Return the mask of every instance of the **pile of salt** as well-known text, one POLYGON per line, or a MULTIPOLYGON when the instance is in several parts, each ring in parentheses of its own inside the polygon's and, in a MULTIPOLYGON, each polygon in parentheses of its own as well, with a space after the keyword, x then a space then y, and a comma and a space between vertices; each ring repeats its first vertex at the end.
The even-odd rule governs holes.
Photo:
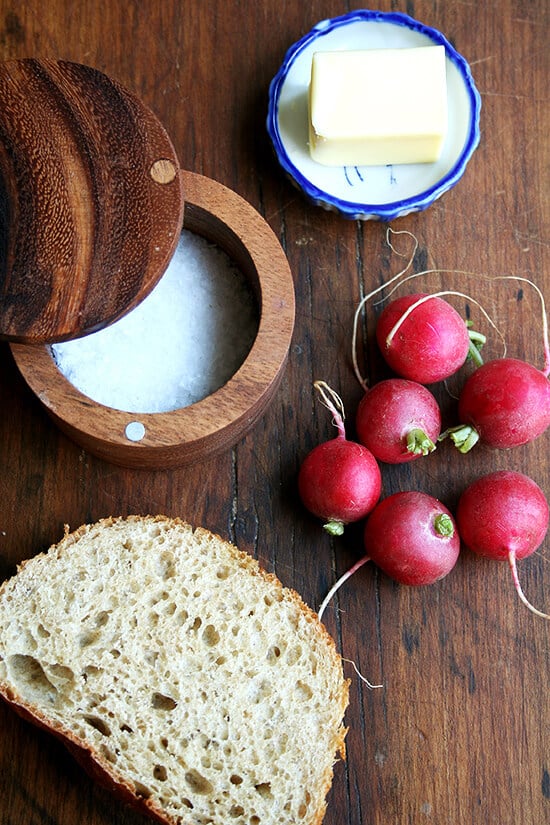
POLYGON ((127 412, 150 413, 170 411, 190 405, 206 397, 225 384, 243 363, 252 345, 258 329, 257 307, 249 285, 241 272, 225 252, 196 234, 184 230, 172 261, 157 286, 137 308, 110 326, 83 338, 54 345, 51 349, 59 370, 78 390, 98 403, 127 412))

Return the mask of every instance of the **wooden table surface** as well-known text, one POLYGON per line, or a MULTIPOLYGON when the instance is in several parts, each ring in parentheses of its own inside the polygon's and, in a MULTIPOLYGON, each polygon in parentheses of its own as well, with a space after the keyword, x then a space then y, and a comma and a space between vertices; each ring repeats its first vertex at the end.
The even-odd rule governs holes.
MULTIPOLYGON (((308 450, 335 432, 311 385, 323 378, 342 395, 351 425, 362 392, 350 363, 353 312, 361 296, 401 269, 404 260, 386 244, 386 224, 352 222, 311 205, 287 180, 275 160, 264 128, 268 86, 288 48, 318 21, 359 7, 349 2, 265 0, 77 0, 0 0, 0 59, 35 56, 64 58, 94 66, 122 82, 154 110, 170 133, 183 167, 220 181, 247 199, 271 226, 286 252, 295 280, 297 308, 295 332, 283 381, 266 415, 233 450, 191 468, 150 472, 124 470, 90 456, 59 432, 20 377, 7 344, 0 344, 0 578, 13 574, 17 563, 61 539, 64 523, 73 527, 111 514, 166 513, 205 526, 238 544, 316 608, 333 580, 361 555, 360 529, 349 529, 343 538, 330 538, 297 502, 296 471, 308 450)), ((348 582, 324 617, 342 655, 383 688, 369 691, 346 662, 351 681, 346 762, 337 762, 325 825, 542 825, 550 821, 550 624, 528 612, 517 599, 507 565, 483 561, 464 551, 452 573, 437 585, 417 589, 397 585, 369 565, 348 582)), ((442 31, 469 62, 483 102, 480 145, 459 184, 426 211, 394 221, 391 228, 413 232, 419 242, 414 267, 460 270, 480 275, 432 277, 422 288, 461 288, 481 301, 505 335, 509 354, 543 365, 540 305, 532 289, 516 281, 493 282, 481 276, 513 275, 533 279, 550 296, 549 237, 549 8, 547 0, 446 0, 379 0, 377 9, 403 11, 442 31)), ((144 821, 90 782, 58 742, 22 722, 5 706, 0 707, 0 824, 9 825, 141 825, 144 821)), ((384 493, 421 488, 453 507, 467 482, 492 469, 513 468, 529 474, 550 495, 549 433, 531 444, 506 453, 480 448, 464 457, 444 443, 433 456, 401 467, 383 466, 384 493)), ((550 610, 550 540, 519 568, 524 591, 536 606, 550 610)), ((368 306, 363 366, 371 382, 387 375, 373 342, 374 309, 368 306)), ((450 419, 455 406, 440 386, 434 389, 450 419)), ((500 355, 499 341, 493 335, 485 352, 500 355)), ((403 235, 398 252, 409 253, 409 240, 403 235)), ((472 318, 482 321, 471 302, 472 318)))

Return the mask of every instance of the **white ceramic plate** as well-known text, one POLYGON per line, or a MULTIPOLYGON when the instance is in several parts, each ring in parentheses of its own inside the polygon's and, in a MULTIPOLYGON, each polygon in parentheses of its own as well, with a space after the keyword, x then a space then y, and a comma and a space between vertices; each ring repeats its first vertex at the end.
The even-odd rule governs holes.
POLYGON ((445 192, 455 185, 464 173, 468 161, 479 142, 479 123, 481 100, 467 63, 442 34, 404 14, 361 10, 320 22, 287 51, 282 65, 270 84, 267 129, 281 166, 299 188, 317 205, 337 212, 350 219, 391 220, 428 207, 445 192), (308 146, 308 93, 312 56, 315 51, 328 50, 386 48, 407 48, 428 45, 441 45, 445 46, 448 96, 448 132, 440 158, 436 163, 350 167, 326 167, 311 159, 308 146))

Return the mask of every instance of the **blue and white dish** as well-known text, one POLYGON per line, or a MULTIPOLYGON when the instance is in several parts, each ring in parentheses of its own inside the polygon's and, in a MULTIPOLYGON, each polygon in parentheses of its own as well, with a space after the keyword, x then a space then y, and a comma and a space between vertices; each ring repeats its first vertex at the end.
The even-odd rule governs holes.
POLYGON ((459 181, 480 139, 479 125, 481 101, 468 64, 441 33, 402 13, 360 10, 322 21, 288 50, 281 67, 270 84, 267 129, 280 164, 289 177, 314 204, 335 211, 349 219, 390 221, 416 211, 424 210, 459 181), (308 93, 313 52, 324 50, 387 48, 408 48, 427 45, 443 45, 445 49, 448 98, 448 131, 439 160, 434 163, 352 167, 328 167, 311 160, 308 144, 308 93))

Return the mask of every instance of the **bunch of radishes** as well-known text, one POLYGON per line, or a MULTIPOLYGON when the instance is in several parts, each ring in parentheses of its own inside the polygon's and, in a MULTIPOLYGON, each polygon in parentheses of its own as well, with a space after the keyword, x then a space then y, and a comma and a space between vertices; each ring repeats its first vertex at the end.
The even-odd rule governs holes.
POLYGON ((412 461, 434 450, 439 440, 450 438, 462 454, 467 452, 479 441, 494 448, 511 448, 528 443, 542 434, 550 424, 550 351, 544 298, 534 284, 542 303, 545 364, 543 371, 521 360, 503 357, 482 364, 478 348, 484 337, 470 331, 468 325, 442 296, 457 293, 415 294, 393 300, 380 315, 376 329, 376 338, 384 359, 398 377, 383 380, 369 388, 361 379, 365 392, 356 414, 357 443, 346 438, 343 405, 338 395, 322 381, 314 384, 333 416, 339 435, 313 449, 302 463, 298 478, 299 493, 306 508, 324 520, 327 531, 341 535, 345 524, 365 519, 364 540, 366 555, 340 578, 322 603, 319 617, 340 585, 367 561, 374 561, 388 576, 405 585, 431 584, 449 573, 457 561, 461 542, 476 553, 497 560, 508 559, 519 598, 534 612, 549 619, 526 600, 519 583, 515 561, 533 554, 546 536, 549 520, 549 505, 540 487, 524 474, 512 471, 493 472, 478 479, 462 493, 454 517, 439 500, 419 491, 399 492, 381 500, 381 475, 378 461, 395 464, 412 461), (470 354, 477 368, 464 383, 458 402, 459 424, 441 434, 441 414, 435 398, 425 385, 445 380, 461 368, 470 354))

